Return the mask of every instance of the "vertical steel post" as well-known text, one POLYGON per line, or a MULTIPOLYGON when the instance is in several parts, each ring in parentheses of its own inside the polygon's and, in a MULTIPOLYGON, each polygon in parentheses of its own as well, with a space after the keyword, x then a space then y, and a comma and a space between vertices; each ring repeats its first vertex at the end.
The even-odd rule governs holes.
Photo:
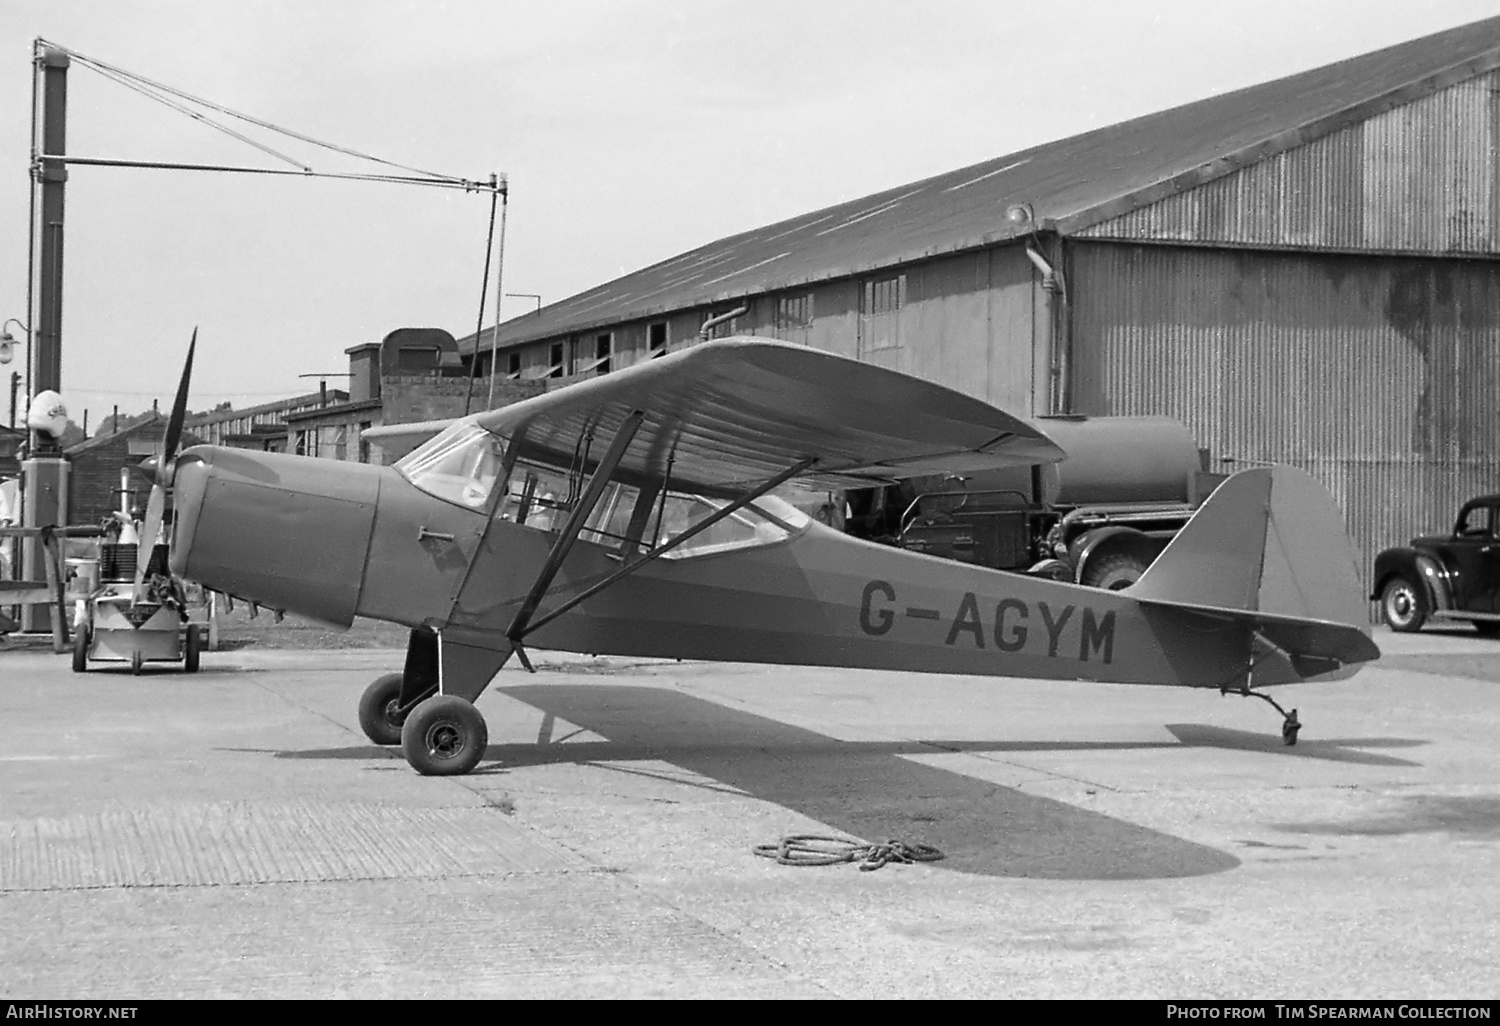
MULTIPOLYGON (((495 317, 490 346, 490 370, 487 409, 494 409, 494 386, 498 371, 497 353, 501 314, 501 304, 503 296, 503 268, 507 212, 508 214, 508 176, 499 175, 499 184, 501 203, 500 229, 497 248, 495 299, 495 317)), ((478 337, 476 333, 476 360, 478 348, 478 337)))
MULTIPOLYGON (((40 184, 40 257, 38 267, 38 305, 35 324, 32 380, 28 384, 31 396, 43 390, 61 390, 60 376, 63 292, 64 205, 67 170, 60 160, 39 159, 32 170, 40 184)), ((42 81, 41 155, 61 158, 66 152, 67 54, 51 48, 43 48, 36 58, 42 81)))
MULTIPOLYGON (((34 74, 41 79, 41 109, 40 140, 33 138, 32 182, 40 185, 39 226, 35 319, 29 352, 30 377, 27 386, 30 398, 45 390, 60 390, 64 199, 67 170, 60 160, 39 157, 62 157, 66 152, 66 115, 68 55, 50 47, 39 47, 34 56, 34 74)), ((33 431, 31 435, 31 457, 22 464, 24 495, 23 524, 32 528, 66 524, 68 471, 57 440, 33 431)), ((48 556, 39 538, 26 538, 22 551, 22 578, 39 581, 48 579, 48 556)), ((23 631, 55 631, 60 625, 52 623, 53 611, 48 605, 23 606, 22 627, 23 631)))

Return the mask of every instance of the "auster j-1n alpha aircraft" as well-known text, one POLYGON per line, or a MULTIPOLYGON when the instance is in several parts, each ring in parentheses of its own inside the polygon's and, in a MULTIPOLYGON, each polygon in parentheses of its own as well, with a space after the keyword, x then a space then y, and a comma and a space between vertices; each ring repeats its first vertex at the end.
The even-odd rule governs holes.
POLYGON ((486 750, 488 728, 473 703, 512 655, 529 668, 526 646, 591 653, 1184 686, 1259 696, 1283 712, 1285 740, 1295 743, 1298 719, 1259 688, 1349 675, 1380 653, 1370 638, 1351 546, 1332 498, 1311 477, 1287 467, 1246 470, 1225 481, 1133 587, 1115 593, 959 563, 856 539, 822 525, 771 493, 794 479, 823 490, 865 487, 902 478, 1062 460, 1066 454, 1036 427, 969 396, 886 369, 775 340, 736 338, 709 342, 498 409, 447 422, 374 429, 372 437, 432 436, 391 468, 203 445, 176 454, 170 436, 156 477, 174 489, 173 571, 218 591, 338 626, 368 616, 411 628, 404 670, 375 680, 360 701, 360 722, 373 742, 400 745, 410 765, 425 775, 471 771, 486 750))

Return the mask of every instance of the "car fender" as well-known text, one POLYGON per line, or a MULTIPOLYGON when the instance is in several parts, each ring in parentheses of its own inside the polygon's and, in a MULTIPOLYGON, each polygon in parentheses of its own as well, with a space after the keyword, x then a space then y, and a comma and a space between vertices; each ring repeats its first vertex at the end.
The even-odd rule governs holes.
POLYGON ((1075 581, 1081 581, 1090 561, 1111 553, 1122 551, 1136 553, 1148 565, 1159 553, 1162 546, 1138 529, 1122 525, 1113 525, 1091 529, 1081 534, 1069 544, 1069 554, 1075 581))
POLYGON ((1392 577, 1401 575, 1424 587, 1430 610, 1434 611, 1452 609, 1452 574, 1437 555, 1429 551, 1412 547, 1399 547, 1382 551, 1375 560, 1371 600, 1379 600, 1386 585, 1392 577))

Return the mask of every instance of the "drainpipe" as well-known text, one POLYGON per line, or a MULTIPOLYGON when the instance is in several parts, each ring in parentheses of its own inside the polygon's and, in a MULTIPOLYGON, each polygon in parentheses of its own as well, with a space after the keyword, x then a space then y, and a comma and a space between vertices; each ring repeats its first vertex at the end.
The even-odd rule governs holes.
POLYGON ((749 309, 748 303, 732 311, 711 318, 703 323, 700 329, 699 335, 700 341, 707 341, 711 329, 719 324, 747 314, 749 309))
POLYGON ((1071 352, 1071 322, 1068 291, 1062 268, 1062 241, 1057 239, 1054 258, 1050 260, 1040 251, 1041 238, 1034 234, 1026 244, 1026 255, 1042 275, 1041 285, 1045 298, 1049 339, 1049 413, 1064 414, 1071 412, 1070 356, 1071 352))

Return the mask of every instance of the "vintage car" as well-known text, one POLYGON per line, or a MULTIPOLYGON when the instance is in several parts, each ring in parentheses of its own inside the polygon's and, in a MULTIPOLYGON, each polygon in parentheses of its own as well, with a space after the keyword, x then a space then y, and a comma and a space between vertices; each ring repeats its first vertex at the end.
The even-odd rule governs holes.
POLYGON ((1470 622, 1484 636, 1500 636, 1500 494, 1473 498, 1461 508, 1452 534, 1415 537, 1409 546, 1387 549, 1376 557, 1371 598, 1379 601, 1383 619, 1394 631, 1413 632, 1430 622, 1470 622))

